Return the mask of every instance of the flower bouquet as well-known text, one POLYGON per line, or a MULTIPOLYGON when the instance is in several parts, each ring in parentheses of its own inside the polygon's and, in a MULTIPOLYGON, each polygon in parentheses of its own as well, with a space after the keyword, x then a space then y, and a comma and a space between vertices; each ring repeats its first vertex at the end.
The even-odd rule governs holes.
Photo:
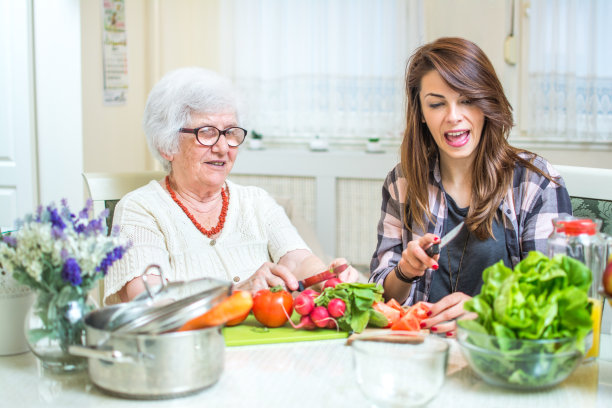
POLYGON ((0 242, 0 265, 19 282, 32 288, 37 293, 37 298, 26 320, 26 337, 30 348, 46 367, 58 371, 67 371, 85 368, 86 360, 69 354, 68 347, 73 344, 84 344, 84 316, 95 307, 88 295, 98 280, 105 276, 109 267, 124 254, 130 244, 117 237, 117 230, 107 236, 105 221, 108 211, 104 211, 96 219, 88 217, 92 210, 92 203, 89 199, 86 206, 78 215, 71 213, 65 200, 61 200, 63 205, 59 208, 52 203, 17 221, 17 231, 3 236, 0 242))

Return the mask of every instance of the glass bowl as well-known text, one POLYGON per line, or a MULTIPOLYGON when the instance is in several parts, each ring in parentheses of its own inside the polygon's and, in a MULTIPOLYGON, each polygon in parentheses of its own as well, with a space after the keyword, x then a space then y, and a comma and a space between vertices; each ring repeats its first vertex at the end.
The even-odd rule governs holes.
POLYGON ((424 405, 436 396, 444 382, 448 360, 449 346, 446 341, 436 336, 428 336, 413 332, 396 331, 391 333, 360 335, 351 343, 353 354, 354 366, 358 385, 364 396, 377 406, 398 406, 407 407, 424 405))
MULTIPOLYGON (((464 328, 459 324, 457 328, 457 339, 463 354, 471 367, 484 381, 490 384, 506 388, 522 390, 534 390, 552 387, 565 380, 574 370, 583 359, 584 353, 579 348, 575 338, 543 339, 539 340, 499 338, 495 336, 474 331, 464 328)), ((587 344, 585 350, 591 347, 587 344)))

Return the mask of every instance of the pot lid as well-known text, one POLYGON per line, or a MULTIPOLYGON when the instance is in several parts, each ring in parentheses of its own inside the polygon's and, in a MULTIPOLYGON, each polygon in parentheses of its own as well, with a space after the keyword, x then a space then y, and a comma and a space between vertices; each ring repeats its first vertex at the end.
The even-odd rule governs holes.
POLYGON ((156 334, 176 330, 183 326, 186 322, 205 313, 229 296, 232 291, 232 283, 212 278, 204 278, 188 281, 166 282, 158 265, 150 265, 142 277, 146 290, 130 302, 123 304, 109 316, 105 329, 120 333, 156 334), (157 269, 163 283, 153 288, 147 283, 146 276, 151 268, 157 269))

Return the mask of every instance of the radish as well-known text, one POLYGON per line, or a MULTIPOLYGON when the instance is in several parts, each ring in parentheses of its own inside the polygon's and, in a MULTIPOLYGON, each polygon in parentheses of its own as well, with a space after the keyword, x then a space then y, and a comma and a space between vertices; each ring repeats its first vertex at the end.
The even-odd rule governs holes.
POLYGON ((312 330, 316 329, 317 326, 315 324, 312 320, 310 316, 306 315, 305 315, 301 317, 300 322, 297 326, 294 326, 295 329, 303 328, 307 330, 312 330))
POLYGON ((325 283, 323 289, 328 288, 328 287, 335 288, 336 285, 343 282, 338 278, 330 278, 332 279, 328 279, 325 283))
POLYGON ((339 298, 335 298, 330 300, 328 304, 327 309, 330 315, 336 318, 342 317, 345 313, 346 309, 346 305, 344 301, 339 298))
POLYGON ((330 319, 329 314, 327 310, 324 306, 318 306, 313 309, 310 315, 310 317, 316 326, 322 328, 326 327, 330 319))
POLYGON ((283 305, 281 303, 281 306, 290 324, 294 329, 298 329, 303 328, 308 330, 312 330, 316 328, 317 327, 314 323, 309 315, 303 315, 300 319, 300 321, 298 325, 294 324, 283 305))
POLYGON ((315 291, 315 290, 310 289, 306 289, 301 293, 307 295, 314 299, 319 296, 320 293, 315 291))
POLYGON ((328 322, 326 327, 329 329, 334 329, 338 331, 339 329, 337 322, 333 319, 331 317, 328 322))
POLYGON ((294 303, 294 308, 296 312, 303 316, 309 315, 314 308, 314 302, 313 297, 303 292, 295 298, 294 303))

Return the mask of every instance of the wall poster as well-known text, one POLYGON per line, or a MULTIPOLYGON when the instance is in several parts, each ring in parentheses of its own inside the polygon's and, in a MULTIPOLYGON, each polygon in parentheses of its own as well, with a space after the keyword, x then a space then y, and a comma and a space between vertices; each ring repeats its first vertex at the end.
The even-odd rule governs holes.
POLYGON ((126 102, 126 96, 128 88, 127 39, 125 21, 125 9, 124 0, 102 0, 103 8, 103 65, 104 87, 104 104, 114 105, 123 104, 126 102))

